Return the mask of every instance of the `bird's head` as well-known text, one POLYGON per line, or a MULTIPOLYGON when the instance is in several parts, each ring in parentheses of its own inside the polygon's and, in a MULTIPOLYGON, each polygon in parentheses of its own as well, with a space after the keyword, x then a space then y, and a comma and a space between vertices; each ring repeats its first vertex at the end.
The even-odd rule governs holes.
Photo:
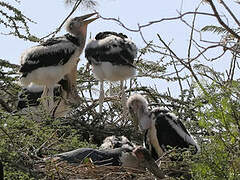
POLYGON ((66 30, 70 33, 76 36, 80 35, 81 34, 85 36, 87 31, 87 28, 88 24, 89 24, 99 18, 98 16, 90 19, 87 19, 93 16, 93 15, 97 15, 98 13, 96 12, 94 13, 93 13, 85 15, 79 17, 75 17, 70 19, 66 22, 66 30))
POLYGON ((148 105, 147 101, 142 95, 138 94, 133 94, 135 95, 130 96, 127 102, 127 107, 129 111, 132 118, 133 118, 133 122, 136 128, 139 127, 140 130, 143 131, 150 128, 152 121, 151 117, 151 113, 148 110, 148 105))

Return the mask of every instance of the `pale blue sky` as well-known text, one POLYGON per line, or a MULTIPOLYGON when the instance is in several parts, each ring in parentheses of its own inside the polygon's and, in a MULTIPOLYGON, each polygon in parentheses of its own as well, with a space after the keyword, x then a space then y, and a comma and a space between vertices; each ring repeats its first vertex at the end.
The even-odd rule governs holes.
MULTIPOLYGON (((145 3, 138 0, 100 0, 97 10, 102 16, 119 18, 128 26, 132 28, 137 28, 137 24, 145 24, 152 20, 157 20, 166 17, 172 17, 177 16, 176 10, 180 9, 181 1, 175 1, 173 4, 168 1, 151 0, 145 1, 145 3)), ((29 0, 22 0, 19 5, 12 0, 8 2, 17 6, 28 17, 38 24, 29 24, 31 32, 39 37, 42 37, 55 30, 71 10, 71 7, 64 5, 63 0, 52 1, 46 0, 37 1, 29 0)), ((179 21, 173 21, 166 23, 162 23, 145 28, 143 32, 147 40, 157 40, 156 33, 159 33, 167 41, 175 40, 177 52, 182 52, 182 46, 185 42, 187 46, 189 29, 179 21), (177 44, 181 44, 181 46, 177 46, 177 44)), ((1 54, 1 58, 9 60, 14 63, 19 63, 19 57, 24 50, 25 49, 36 44, 22 40, 9 36, 4 36, 0 35, 1 40, 1 44, 4 44, 1 54)), ((115 23, 104 21, 100 19, 89 25, 88 32, 95 36, 95 34, 101 31, 111 30, 125 33, 135 41, 138 47, 143 48, 144 44, 138 33, 129 32, 115 23)), ((183 1, 183 9, 186 11, 191 10, 192 12, 199 2, 197 1, 183 1)), ((82 8, 76 11, 73 16, 83 15, 91 11, 82 8)), ((65 33, 65 29, 64 29, 56 35, 61 35, 65 33)))
MULTIPOLYGON (((163 18, 179 16, 178 15, 176 10, 180 10, 182 0, 169 1, 153 0, 142 1, 136 0, 99 0, 99 5, 97 6, 97 10, 102 16, 118 18, 127 26, 131 28, 137 28, 137 24, 144 24, 154 20, 158 20, 163 18)), ((38 24, 29 24, 30 26, 31 33, 37 35, 38 37, 42 37, 55 30, 61 23, 69 13, 72 7, 64 5, 63 0, 43 0, 39 1, 27 0, 22 0, 20 4, 18 4, 13 0, 8 0, 9 3, 15 5, 28 17, 38 24)), ((190 29, 179 20, 174 20, 153 25, 143 29, 143 33, 147 41, 155 40, 153 41, 159 44, 159 41, 156 34, 159 33, 166 42, 173 41, 172 46, 173 50, 181 57, 186 57, 189 39, 190 29)), ((0 35, 1 45, 1 51, 0 58, 9 60, 13 63, 19 64, 19 57, 24 50, 32 46, 38 44, 19 39, 15 37, 0 35)), ((105 21, 100 19, 89 25, 88 30, 88 39, 90 33, 94 36, 101 31, 113 31, 122 32, 128 35, 137 45, 140 48, 144 47, 145 45, 138 33, 131 32, 127 31, 114 22, 110 21, 105 21)), ((197 18, 196 28, 200 29, 206 25, 206 24, 219 25, 214 17, 201 17, 203 16, 197 18)), ((182 8, 183 12, 192 11, 198 6, 200 0, 183 0, 182 8)), ((91 11, 81 8, 76 11, 73 16, 77 16, 89 13, 91 11)), ((220 71, 224 71, 228 64, 223 66, 221 62, 218 66, 214 61, 211 65, 217 67, 220 71)), ((217 36, 207 33, 205 33, 203 37, 209 40, 216 40, 217 36)), ((210 7, 206 4, 200 7, 201 11, 212 13, 210 7)), ((161 58, 161 55, 156 56, 148 55, 149 60, 161 58)), ((87 64, 83 53, 81 56, 81 64, 87 64)), ((237 5, 231 1, 230 8, 236 8, 237 5)), ((56 35, 59 36, 67 32, 64 29, 56 35)), ((192 16, 186 16, 185 19, 191 22, 192 16)), ((234 12, 238 13, 236 17, 240 17, 240 11, 234 12)), ((208 56, 215 55, 215 52, 211 52, 208 56)), ((157 83, 154 79, 151 83, 157 83)), ((168 85, 174 87, 173 83, 168 85)), ((164 86, 165 91, 168 86, 164 86)), ((199 38, 197 34, 195 38, 199 38)), ((231 20, 229 23, 232 24, 231 20)))

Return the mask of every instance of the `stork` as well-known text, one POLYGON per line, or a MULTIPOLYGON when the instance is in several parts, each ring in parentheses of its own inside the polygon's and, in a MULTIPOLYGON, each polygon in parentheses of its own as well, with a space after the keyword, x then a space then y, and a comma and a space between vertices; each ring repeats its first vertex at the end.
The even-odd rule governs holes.
MULTIPOLYGON (((38 108, 40 103, 39 98, 41 98, 43 91, 44 87, 34 84, 31 83, 30 85, 26 87, 19 93, 18 97, 17 108, 21 113, 28 112, 28 110, 35 112, 37 112, 37 108, 38 108)), ((54 107, 52 111, 51 112, 51 116, 54 117, 63 117, 71 110, 69 102, 65 102, 68 95, 68 84, 67 80, 62 79, 59 83, 54 86, 54 107)))
MULTIPOLYGON (((91 162, 95 165, 104 166, 117 166, 128 167, 140 170, 144 170, 147 169, 157 177, 159 178, 163 178, 165 177, 163 173, 158 167, 154 160, 151 156, 149 151, 146 149, 140 146, 138 146, 133 149, 123 148, 119 148, 104 150, 99 150, 91 148, 80 148, 69 152, 65 152, 60 154, 54 155, 53 160, 58 161, 65 161, 69 163, 79 164, 83 163, 86 158, 91 159, 91 162)), ((49 158, 45 158, 45 160, 49 160, 49 158)))
POLYGON ((82 16, 73 18, 67 21, 66 25, 66 29, 69 33, 62 36, 49 39, 41 44, 30 48, 25 51, 21 56, 21 60, 20 62, 21 66, 19 71, 22 75, 21 74, 20 82, 23 86, 27 86, 31 83, 44 86, 44 89, 42 95, 45 99, 43 102, 43 104, 47 109, 52 110, 53 102, 53 93, 54 85, 62 79, 66 75, 72 71, 76 66, 77 68, 78 58, 82 52, 85 45, 87 29, 88 24, 92 22, 98 18, 86 19, 98 13, 93 13, 82 16))
POLYGON ((142 95, 138 94, 133 94, 135 95, 130 96, 127 102, 127 106, 131 116, 136 127, 137 125, 141 131, 145 131, 144 143, 146 148, 151 152, 152 157, 156 160, 163 155, 163 152, 169 151, 169 147, 176 148, 190 148, 192 145, 195 149, 194 153, 200 152, 200 148, 196 142, 192 137, 183 124, 175 115, 166 109, 160 108, 161 107, 156 108, 151 111, 148 110, 148 104, 146 99, 142 95))
POLYGON ((104 94, 103 81, 120 81, 122 90, 122 100, 125 107, 126 102, 126 98, 123 87, 123 81, 135 75, 136 69, 133 64, 134 60, 137 55, 137 48, 133 41, 132 41, 125 35, 121 33, 112 32, 106 31, 108 32, 101 32, 96 35, 94 40, 90 41, 87 45, 85 51, 85 56, 93 68, 93 72, 95 76, 100 82, 99 110, 100 114, 102 111, 104 98, 104 94))

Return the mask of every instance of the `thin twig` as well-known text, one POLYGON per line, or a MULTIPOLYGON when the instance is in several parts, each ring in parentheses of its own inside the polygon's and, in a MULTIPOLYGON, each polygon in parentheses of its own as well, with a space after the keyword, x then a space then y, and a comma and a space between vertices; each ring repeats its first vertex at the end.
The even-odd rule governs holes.
POLYGON ((228 27, 230 26, 226 25, 220 17, 212 0, 207 0, 209 3, 215 15, 215 16, 220 24, 231 34, 236 38, 239 40, 240 40, 240 36, 230 28, 228 27))
POLYGON ((227 10, 234 20, 238 25, 240 28, 240 23, 236 17, 233 13, 225 3, 223 0, 220 0, 220 2, 225 8, 227 10))
POLYGON ((201 15, 212 16, 214 17, 215 15, 210 13, 200 12, 188 12, 184 13, 179 15, 179 16, 167 18, 163 18, 159 20, 151 21, 148 23, 141 25, 139 23, 138 28, 139 29, 132 29, 128 27, 118 18, 119 19, 114 18, 110 18, 104 17, 100 15, 99 16, 101 19, 109 21, 114 21, 116 22, 121 26, 127 30, 133 32, 139 32, 140 30, 141 29, 149 26, 155 24, 160 23, 164 21, 175 20, 179 19, 187 15, 192 14, 197 14, 201 15))
POLYGON ((72 10, 69 14, 60 25, 55 31, 41 38, 40 41, 42 41, 46 38, 52 35, 53 38, 61 29, 70 16, 74 13, 79 6, 81 4, 82 0, 77 0, 75 3, 75 4, 72 10))

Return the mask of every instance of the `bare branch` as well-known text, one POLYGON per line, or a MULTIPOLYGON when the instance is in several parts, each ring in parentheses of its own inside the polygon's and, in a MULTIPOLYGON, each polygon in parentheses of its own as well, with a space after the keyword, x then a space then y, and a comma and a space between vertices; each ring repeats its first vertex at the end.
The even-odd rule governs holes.
POLYGON ((220 2, 225 8, 227 10, 234 20, 238 25, 240 28, 240 23, 236 17, 233 13, 225 3, 223 0, 220 0, 220 2))
POLYGON ((139 32, 140 30, 141 29, 157 23, 160 23, 164 21, 167 21, 180 19, 185 16, 191 14, 197 14, 201 15, 212 16, 214 17, 215 15, 210 13, 200 12, 185 12, 187 13, 180 14, 180 16, 173 17, 169 18, 163 18, 159 20, 154 21, 150 21, 149 23, 141 25, 138 25, 138 29, 132 29, 128 27, 118 18, 119 19, 113 18, 107 18, 100 15, 99 16, 101 19, 109 21, 114 21, 116 22, 121 26, 127 30, 133 32, 139 32))
POLYGON ((209 3, 215 15, 215 16, 220 24, 231 34, 236 38, 239 40, 240 40, 240 36, 230 28, 229 29, 228 25, 226 25, 220 17, 213 2, 211 1, 213 0, 207 0, 209 3))

